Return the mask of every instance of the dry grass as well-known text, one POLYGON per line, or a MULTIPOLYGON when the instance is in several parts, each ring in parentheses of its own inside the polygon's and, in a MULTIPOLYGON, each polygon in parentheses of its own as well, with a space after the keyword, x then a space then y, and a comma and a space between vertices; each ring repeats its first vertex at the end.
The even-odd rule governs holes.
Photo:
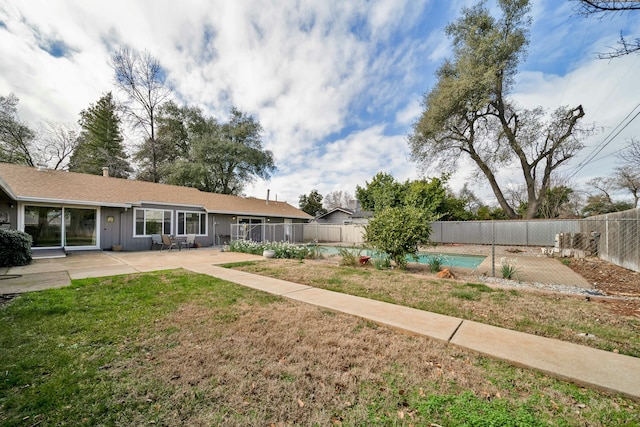
POLYGON ((0 426, 91 425, 230 426, 340 425, 344 426, 393 425, 545 426, 549 425, 580 426, 638 425, 637 401, 585 389, 425 338, 408 336, 359 319, 286 300, 211 277, 178 270, 173 271, 78 280, 71 287, 22 295, 0 308, 0 414, 0 426))
MULTIPOLYGON (((603 398, 597 393, 578 389, 533 372, 512 367, 420 337, 410 337, 349 316, 332 313, 310 306, 282 301, 263 306, 239 306, 234 315, 221 317, 216 310, 193 303, 187 304, 157 324, 157 332, 142 345, 148 350, 141 359, 127 362, 130 378, 139 383, 157 384, 157 390, 142 396, 128 396, 163 406, 163 424, 196 426, 227 425, 429 425, 429 412, 422 408, 432 398, 470 393, 481 402, 499 401, 511 409, 536 403, 529 409, 539 423, 560 418, 567 425, 607 425, 590 417, 591 413, 608 412, 608 404, 620 410, 633 405, 623 399, 603 398)), ((131 415, 130 422, 144 421, 131 415)))
POLYGON ((605 301, 587 300, 582 297, 523 290, 505 289, 470 282, 438 279, 424 269, 416 269, 406 272, 375 269, 371 267, 343 267, 325 262, 311 261, 272 260, 268 262, 261 262, 235 267, 242 270, 317 287, 394 303, 489 324, 510 329, 568 341, 610 351, 616 350, 640 358, 640 321, 638 317, 620 315, 614 311, 615 305, 605 301), (580 334, 588 334, 597 338, 586 338, 580 334))

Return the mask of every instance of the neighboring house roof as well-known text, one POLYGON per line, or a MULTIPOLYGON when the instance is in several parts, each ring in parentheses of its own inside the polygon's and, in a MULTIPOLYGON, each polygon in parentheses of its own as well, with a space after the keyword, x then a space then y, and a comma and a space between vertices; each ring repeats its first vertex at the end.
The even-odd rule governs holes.
POLYGON ((220 213, 238 215, 258 215, 311 220, 311 216, 285 202, 268 201, 251 197, 247 198, 221 194, 203 192, 193 188, 110 177, 36 168, 5 163, 0 163, 0 186, 13 200, 28 202, 60 203, 102 206, 127 207, 138 206, 144 203, 153 204, 200 207, 211 213, 220 213))
POLYGON ((348 209, 337 207, 323 214, 317 216, 316 219, 322 219, 326 217, 331 215, 336 212, 342 212, 350 216, 353 215, 354 212, 348 209))
POLYGON ((373 211, 355 211, 352 216, 352 218, 369 218, 373 217, 373 211))

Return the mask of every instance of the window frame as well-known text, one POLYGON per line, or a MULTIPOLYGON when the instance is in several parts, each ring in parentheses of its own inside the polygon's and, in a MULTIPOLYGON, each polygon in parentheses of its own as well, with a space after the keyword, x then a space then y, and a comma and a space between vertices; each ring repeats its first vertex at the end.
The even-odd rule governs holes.
POLYGON ((172 235, 174 228, 174 219, 173 210, 162 209, 154 208, 134 208, 133 219, 133 238, 146 238, 150 237, 154 234, 165 234, 172 235), (147 212, 162 212, 162 228, 161 232, 157 233, 147 233, 147 212), (143 234, 138 234, 138 212, 142 211, 143 213, 142 221, 143 225, 143 234), (165 232, 165 223, 167 219, 167 212, 169 219, 169 233, 165 232))
POLYGON ((194 211, 178 210, 176 213, 176 236, 185 236, 189 234, 194 234, 197 236, 208 236, 208 216, 207 212, 198 211, 194 211), (198 233, 187 233, 187 214, 198 215, 199 219, 198 233), (181 214, 183 216, 182 225, 184 233, 180 233, 181 222, 180 218, 181 214), (204 233, 202 233, 202 225, 204 225, 204 233))

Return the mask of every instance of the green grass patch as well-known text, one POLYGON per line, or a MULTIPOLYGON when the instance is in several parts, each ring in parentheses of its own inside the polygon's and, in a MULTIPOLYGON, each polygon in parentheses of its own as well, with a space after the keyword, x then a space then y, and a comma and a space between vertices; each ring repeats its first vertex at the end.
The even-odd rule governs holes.
POLYGON ((243 261, 241 262, 235 262, 231 263, 221 264, 220 267, 225 268, 231 269, 236 268, 249 266, 253 266, 264 261, 243 261))
MULTIPOLYGON (((175 311, 182 303, 194 301, 205 306, 215 306, 221 321, 232 322, 236 317, 236 304, 240 299, 246 304, 268 304, 277 298, 207 276, 177 270, 173 271, 97 279, 74 280, 70 287, 20 295, 0 310, 0 425, 43 425, 118 424, 122 413, 139 411, 138 403, 129 403, 116 397, 127 392, 120 387, 127 384, 126 376, 114 382, 109 370, 120 360, 145 352, 143 343, 156 321, 175 311)), ((154 386, 136 384, 143 388, 154 386)))

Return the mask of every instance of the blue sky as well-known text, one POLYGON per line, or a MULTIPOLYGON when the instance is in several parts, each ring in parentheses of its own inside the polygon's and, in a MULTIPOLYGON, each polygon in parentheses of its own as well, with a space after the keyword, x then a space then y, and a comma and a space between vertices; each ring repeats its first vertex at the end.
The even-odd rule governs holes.
MULTIPOLYGON (((115 91, 109 54, 122 45, 152 53, 165 69, 177 100, 202 107, 206 113, 224 120, 232 104, 256 117, 264 127, 264 146, 274 152, 278 169, 268 182, 258 181, 246 188, 246 195, 264 198, 269 188, 272 196, 297 206, 298 196, 316 189, 322 194, 339 189, 354 194, 356 185, 362 185, 380 171, 392 174, 399 180, 420 178, 422 172, 410 160, 406 137, 421 111, 421 97, 434 83, 434 72, 451 51, 443 28, 458 17, 462 7, 475 2, 455 0, 251 1, 130 1, 0 0, 0 94, 15 93, 20 99, 20 117, 35 128, 44 121, 76 124, 79 112, 108 91, 115 91)), ((596 54, 614 46, 621 32, 627 36, 640 26, 640 13, 589 19, 575 15, 573 1, 541 0, 532 2, 533 24, 528 55, 522 64, 512 95, 522 106, 555 109, 558 105, 585 106, 587 121, 595 122, 604 132, 588 140, 583 155, 564 170, 575 186, 583 186, 588 179, 612 173, 616 151, 624 147, 625 139, 640 133, 640 120, 635 121, 603 149, 597 160, 576 171, 576 167, 638 103, 639 55, 608 61, 596 59, 596 54)), ((456 191, 466 182, 490 204, 493 198, 471 164, 463 164, 450 181, 456 191)), ((499 176, 504 185, 516 186, 520 183, 517 168, 505 168, 499 176)), ((135 132, 125 132, 130 148, 138 141, 135 132)), ((440 175, 438 171, 427 171, 428 176, 440 175)))

